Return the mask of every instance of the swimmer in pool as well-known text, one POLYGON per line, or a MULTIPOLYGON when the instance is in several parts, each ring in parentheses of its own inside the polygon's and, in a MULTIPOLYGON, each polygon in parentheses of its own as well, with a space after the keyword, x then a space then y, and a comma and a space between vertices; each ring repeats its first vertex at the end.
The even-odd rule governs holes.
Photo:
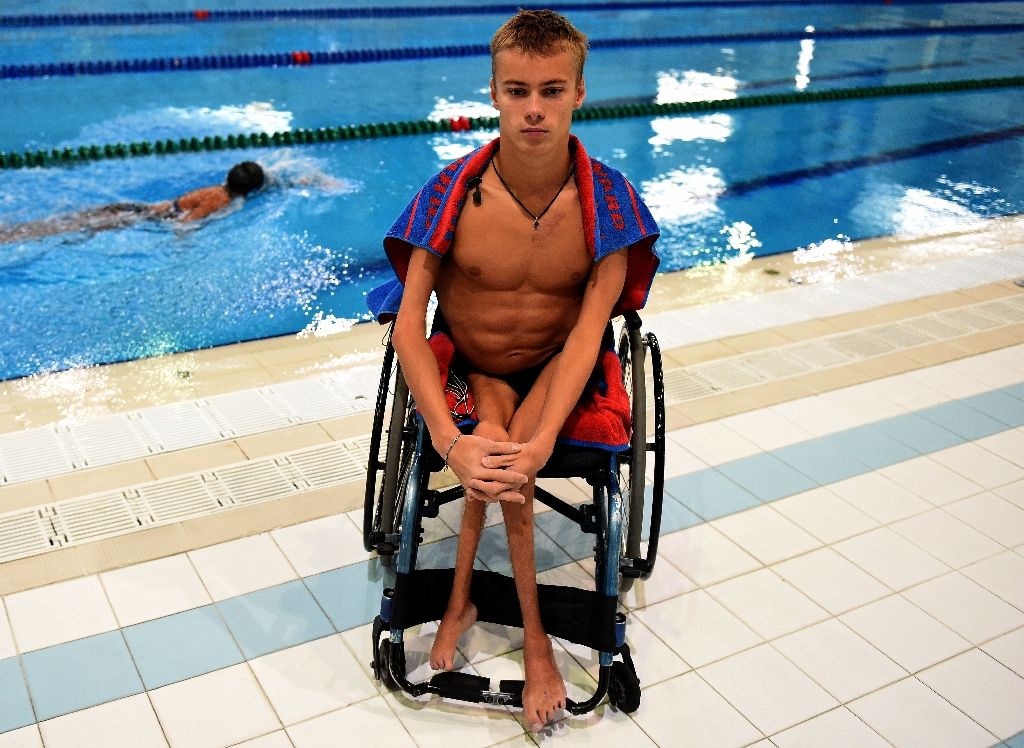
POLYGON ((197 221, 228 207, 235 199, 246 196, 264 185, 265 177, 262 167, 255 162, 247 161, 235 165, 228 173, 224 184, 205 187, 187 193, 175 199, 156 203, 120 202, 41 220, 0 228, 0 243, 10 243, 79 230, 94 232, 121 228, 149 220, 197 221))

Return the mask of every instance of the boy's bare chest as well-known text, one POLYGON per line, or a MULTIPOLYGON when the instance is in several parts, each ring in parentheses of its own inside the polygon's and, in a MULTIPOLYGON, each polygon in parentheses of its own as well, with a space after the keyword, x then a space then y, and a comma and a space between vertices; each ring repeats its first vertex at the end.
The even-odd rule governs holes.
POLYGON ((551 293, 568 292, 581 286, 588 278, 592 265, 585 241, 578 195, 574 188, 564 190, 534 227, 535 218, 520 206, 499 186, 484 184, 479 206, 468 198, 461 214, 449 257, 459 276, 466 276, 481 287, 496 290, 534 290, 551 293))

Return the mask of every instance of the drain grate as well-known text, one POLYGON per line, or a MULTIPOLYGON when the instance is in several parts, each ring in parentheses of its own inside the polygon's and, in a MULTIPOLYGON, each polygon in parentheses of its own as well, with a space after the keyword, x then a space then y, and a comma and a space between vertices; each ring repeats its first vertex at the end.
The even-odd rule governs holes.
POLYGON ((751 354, 744 354, 688 366, 666 372, 666 402, 676 404, 723 392, 755 386, 766 381, 781 379, 811 371, 820 371, 890 353, 1024 321, 1024 297, 1013 296, 979 303, 965 307, 943 310, 916 317, 825 337, 817 340, 789 345, 751 354))
POLYGON ((369 436, 301 450, 271 458, 249 461, 205 472, 156 481, 118 491, 100 493, 53 503, 31 510, 0 515, 0 563, 45 552, 53 549, 114 537, 139 530, 209 515, 235 507, 280 499, 309 490, 358 481, 364 479, 369 436))

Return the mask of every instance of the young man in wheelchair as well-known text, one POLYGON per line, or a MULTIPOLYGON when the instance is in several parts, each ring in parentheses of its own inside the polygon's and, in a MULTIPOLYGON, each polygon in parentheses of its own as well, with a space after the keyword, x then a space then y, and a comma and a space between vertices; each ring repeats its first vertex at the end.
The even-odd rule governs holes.
POLYGON ((569 131, 573 115, 586 98, 583 72, 588 40, 563 17, 550 11, 521 11, 501 27, 492 41, 491 99, 499 114, 499 139, 448 167, 424 187, 389 233, 384 245, 405 287, 392 339, 412 394, 436 450, 464 487, 466 496, 451 596, 429 657, 434 669, 453 669, 457 640, 476 621, 476 608, 469 598, 471 574, 488 502, 500 501, 523 622, 525 679, 522 701, 529 728, 538 730, 565 706, 566 690, 540 617, 535 569, 532 502, 537 473, 550 459, 559 433, 593 374, 609 318, 624 309, 642 307, 658 261, 651 251, 658 229, 637 195, 619 173, 590 159, 569 131), (435 353, 426 340, 425 320, 431 292, 437 293, 439 325, 455 346, 449 372, 460 372, 473 398, 474 431, 466 435, 456 426, 435 353))

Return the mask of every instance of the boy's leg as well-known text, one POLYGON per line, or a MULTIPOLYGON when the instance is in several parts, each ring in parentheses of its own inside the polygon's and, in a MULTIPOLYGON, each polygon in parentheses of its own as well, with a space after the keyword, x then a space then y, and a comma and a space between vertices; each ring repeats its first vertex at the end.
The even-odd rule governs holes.
MULTIPOLYGON (((510 557, 523 619, 525 684, 523 695, 524 712, 529 729, 536 731, 552 720, 557 711, 565 706, 566 692, 564 682, 555 662, 551 643, 543 627, 539 607, 536 576, 533 503, 535 484, 535 476, 520 489, 527 500, 522 504, 501 502, 509 545, 510 557)), ((529 441, 538 427, 553 369, 553 359, 541 373, 513 418, 509 430, 509 439, 518 442, 529 441)))
MULTIPOLYGON (((467 497, 460 528, 455 564, 453 587, 445 613, 440 623, 430 654, 430 664, 433 669, 453 670, 456 646, 463 633, 475 623, 477 612, 470 599, 470 589, 474 562, 482 531, 487 502, 467 497)), ((507 429, 518 402, 518 396, 506 382, 474 373, 469 376, 470 388, 474 395, 479 422, 472 433, 496 441, 508 441, 507 429)))

